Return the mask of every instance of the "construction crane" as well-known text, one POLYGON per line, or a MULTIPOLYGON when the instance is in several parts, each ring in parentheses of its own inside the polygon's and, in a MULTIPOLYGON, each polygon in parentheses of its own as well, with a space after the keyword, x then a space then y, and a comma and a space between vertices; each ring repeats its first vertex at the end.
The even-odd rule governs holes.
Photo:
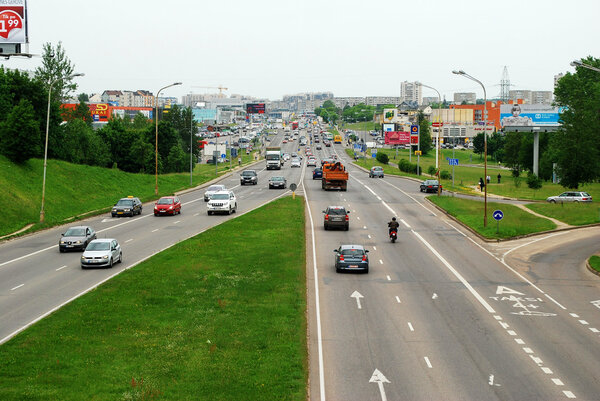
POLYGON ((216 87, 202 86, 192 86, 192 88, 196 88, 213 89, 218 89, 219 91, 219 95, 221 96, 223 95, 222 91, 224 90, 228 90, 228 88, 220 86, 216 87))

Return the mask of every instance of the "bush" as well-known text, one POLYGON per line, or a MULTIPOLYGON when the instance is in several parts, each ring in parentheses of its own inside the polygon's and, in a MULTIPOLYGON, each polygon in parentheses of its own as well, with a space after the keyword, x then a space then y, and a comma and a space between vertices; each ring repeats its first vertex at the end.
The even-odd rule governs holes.
POLYGON ((514 168, 511 170, 512 176, 512 177, 516 177, 515 178, 520 176, 520 172, 518 168, 514 168))
POLYGON ((387 165, 389 161, 389 157, 387 154, 382 152, 378 152, 376 158, 377 161, 383 164, 385 164, 387 165))
POLYGON ((440 173, 440 178, 445 180, 449 180, 452 179, 452 174, 445 170, 442 170, 440 173))
POLYGON ((535 190, 536 189, 540 189, 542 186, 542 180, 536 175, 530 172, 529 174, 528 172, 527 183, 528 187, 535 190))
POLYGON ((412 174, 417 174, 417 166, 418 165, 409 163, 406 159, 401 159, 398 164, 399 169, 404 172, 412 174))
POLYGON ((432 166, 429 166, 428 170, 428 174, 433 176, 436 175, 436 171, 437 171, 435 166, 431 165, 432 166))

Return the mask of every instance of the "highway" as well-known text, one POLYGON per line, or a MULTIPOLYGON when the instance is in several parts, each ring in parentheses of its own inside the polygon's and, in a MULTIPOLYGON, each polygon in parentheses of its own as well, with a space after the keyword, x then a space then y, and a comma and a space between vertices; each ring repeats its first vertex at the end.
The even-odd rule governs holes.
MULTIPOLYGON (((282 171, 264 171, 264 160, 252 167, 259 172, 259 185, 240 187, 237 173, 220 181, 238 195, 238 216, 278 197, 290 194, 289 190, 268 190, 268 177, 283 174, 289 183, 299 183, 298 193, 305 195, 307 210, 307 279, 310 387, 310 400, 529 400, 600 399, 600 349, 600 279, 586 271, 581 262, 598 248, 600 228, 569 231, 496 244, 481 242, 426 201, 415 181, 394 177, 372 180, 364 170, 352 166, 341 145, 315 150, 318 160, 335 152, 348 168, 350 179, 347 192, 321 190, 320 180, 312 180, 311 167, 292 168, 287 161, 282 171), (362 244, 368 249, 371 268, 368 274, 335 273, 333 250, 341 244, 362 244), (329 205, 344 205, 350 209, 350 231, 324 231, 322 210, 329 205), (392 245, 387 236, 387 223, 394 215, 400 220, 399 241, 392 245)), ((66 225, 0 244, 0 343, 68 301, 165 248, 236 216, 207 216, 203 199, 204 187, 181 195, 183 207, 181 216, 153 217, 151 204, 144 205, 143 215, 130 218, 112 218, 108 214, 81 221, 97 230, 99 237, 117 237, 123 249, 124 262, 109 269, 80 269, 80 252, 60 254, 57 243, 66 225)), ((282 150, 290 153, 298 150, 297 142, 282 144, 282 150)), ((280 145, 283 135, 280 131, 270 146, 280 145)), ((123 196, 130 195, 124 187, 123 196)))
MULTIPOLYGON (((597 228, 586 233, 585 247, 575 232, 549 235, 546 240, 524 239, 514 244, 490 245, 471 238, 469 233, 425 201, 415 181, 390 177, 373 179, 364 171, 352 166, 340 145, 335 150, 345 161, 351 176, 347 192, 325 191, 305 177, 306 194, 314 227, 315 258, 311 254, 313 241, 309 242, 309 279, 310 387, 312 400, 518 400, 599 399, 600 339, 600 285, 597 277, 585 271, 580 261, 597 250, 600 232, 597 228), (335 273, 333 252, 340 244, 362 244, 369 249, 370 274, 335 273), (321 211, 329 204, 344 205, 352 210, 350 231, 324 231, 321 211), (538 245, 558 238, 562 245, 557 256, 545 257, 554 261, 554 266, 544 264, 545 252, 534 256, 542 265, 539 271, 528 260, 529 243, 538 245), (392 244, 387 237, 387 222, 396 215, 401 223, 398 243, 392 244), (575 243, 581 257, 567 269, 561 267, 575 243), (512 268, 502 257, 514 254, 528 267, 512 268)), ((547 246, 548 255, 555 251, 555 246, 547 246)))

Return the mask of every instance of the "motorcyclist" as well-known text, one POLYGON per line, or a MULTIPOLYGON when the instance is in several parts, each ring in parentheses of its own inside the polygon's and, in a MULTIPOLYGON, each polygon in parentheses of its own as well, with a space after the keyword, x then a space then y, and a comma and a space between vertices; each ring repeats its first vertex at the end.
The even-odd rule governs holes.
POLYGON ((399 227, 399 223, 396 221, 396 217, 392 217, 392 219, 389 223, 388 221, 389 232, 390 236, 392 231, 396 231, 397 232, 399 227))

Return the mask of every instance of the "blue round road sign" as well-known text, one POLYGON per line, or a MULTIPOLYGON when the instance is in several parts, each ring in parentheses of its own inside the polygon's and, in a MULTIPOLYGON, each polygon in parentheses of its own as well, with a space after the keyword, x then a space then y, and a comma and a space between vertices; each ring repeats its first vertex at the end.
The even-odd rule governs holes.
POLYGON ((498 221, 502 220, 504 215, 503 216, 503 212, 500 210, 495 210, 493 213, 493 218, 498 221))

